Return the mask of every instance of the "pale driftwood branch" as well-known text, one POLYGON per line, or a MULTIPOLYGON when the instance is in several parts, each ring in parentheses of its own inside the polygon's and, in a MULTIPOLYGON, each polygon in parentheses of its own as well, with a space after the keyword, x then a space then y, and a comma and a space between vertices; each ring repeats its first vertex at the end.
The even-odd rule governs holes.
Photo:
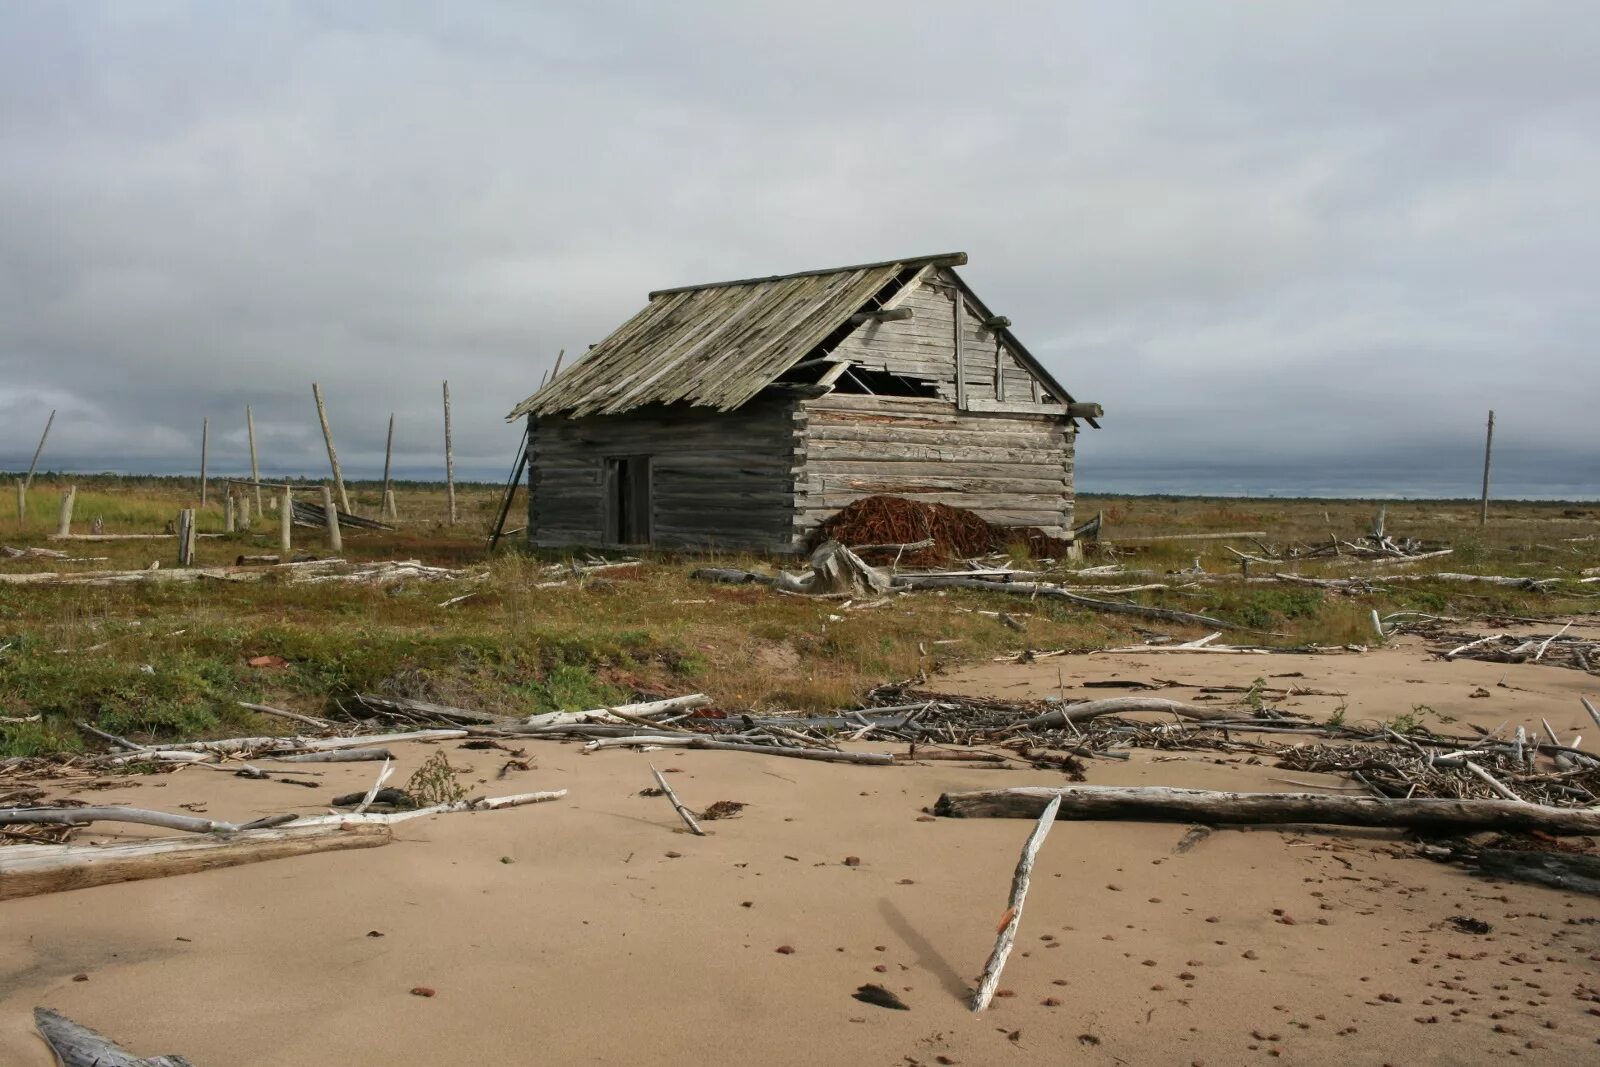
POLYGON ((1224 824, 1313 824, 1468 831, 1483 830, 1536 830, 1559 835, 1600 834, 1600 811, 1557 808, 1517 801, 1468 799, 1380 799, 1301 793, 1246 793, 1152 787, 1074 786, 1062 789, 1031 787, 943 794, 934 811, 945 816, 1035 818, 1058 794, 1062 799, 1060 819, 1167 821, 1224 824))
POLYGON ((840 752, 811 749, 790 748, 725 741, 699 736, 675 735, 634 735, 636 736, 596 739, 584 745, 584 751, 593 752, 603 748, 657 746, 744 752, 791 758, 869 765, 892 765, 896 759, 892 754, 840 752))
POLYGON ((96 822, 116 822, 149 825, 191 833, 229 833, 258 828, 265 824, 287 821, 281 817, 244 824, 239 824, 123 806, 99 806, 70 808, 0 808, 0 824, 42 824, 80 826, 96 822))
POLYGON ((168 876, 324 851, 381 846, 392 840, 387 827, 289 826, 228 835, 218 834, 192 838, 170 838, 103 845, 15 845, 0 850, 0 900, 120 882, 168 876))
POLYGON ((1080 723, 1105 715, 1145 712, 1170 713, 1186 719, 1207 721, 1230 720, 1238 717, 1238 711, 1225 708, 1208 707, 1159 698, 1143 697, 1117 697, 1078 703, 1055 709, 1011 726, 1011 731, 1037 727, 1046 727, 1080 723))
POLYGON ((1061 806, 1061 797, 1058 793, 1045 807, 1023 848, 1013 877, 1008 908, 1003 919, 996 943, 986 964, 970 1009, 975 1013, 986 1010, 997 988, 1003 968, 1013 947, 1036 858, 1061 806))
POLYGON ((705 836, 705 833, 689 810, 681 802, 660 771, 651 764, 650 769, 662 792, 693 834, 697 836, 705 836))
POLYGON ((306 763, 366 762, 393 759, 390 749, 379 747, 375 748, 362 748, 340 749, 265 757, 275 762, 306 763))
POLYGON ((192 1067, 191 1062, 179 1055, 165 1055, 144 1059, 131 1055, 102 1035, 47 1008, 35 1007, 34 1012, 35 1027, 62 1067, 192 1067))
POLYGON ((290 828, 361 825, 365 824, 388 825, 430 815, 459 812, 497 810, 502 808, 522 806, 556 800, 567 795, 566 789, 552 791, 534 792, 497 797, 471 799, 410 810, 385 813, 339 813, 301 818, 290 824, 290 828))
POLYGON ((602 723, 620 720, 645 719, 678 711, 684 711, 707 705, 713 701, 705 694, 695 693, 674 698, 604 707, 575 712, 552 712, 536 714, 522 721, 521 726, 541 728, 588 723, 602 723))
POLYGON ((331 729, 333 724, 328 721, 309 716, 280 709, 266 705, 240 701, 239 706, 256 712, 303 723, 319 729, 331 729))

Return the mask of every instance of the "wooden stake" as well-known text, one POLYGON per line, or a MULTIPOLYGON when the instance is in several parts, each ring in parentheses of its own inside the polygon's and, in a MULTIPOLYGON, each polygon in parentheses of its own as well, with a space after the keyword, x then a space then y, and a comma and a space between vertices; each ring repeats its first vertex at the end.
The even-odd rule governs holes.
POLYGON ((391 488, 390 490, 385 490, 382 505, 382 513, 385 518, 389 520, 397 520, 398 518, 394 492, 391 488))
POLYGON ((705 836, 705 832, 699 825, 690 811, 681 802, 662 774, 651 764, 650 769, 661 790, 692 833, 697 836, 705 836))
POLYGON ((279 524, 280 555, 283 563, 288 563, 292 558, 292 489, 286 484, 282 489, 279 510, 279 524))
POLYGON ((255 432, 251 407, 247 404, 246 411, 247 431, 248 435, 252 478, 252 482, 256 483, 254 487, 256 509, 258 513, 265 514, 261 491, 255 432))
MULTIPOLYGON (((238 500, 238 506, 237 527, 239 531, 246 531, 251 527, 252 515, 250 498, 248 494, 242 494, 238 500)), ((255 490, 259 493, 259 487, 255 490)))
POLYGON ((17 479, 16 484, 17 506, 17 514, 19 527, 26 520, 26 501, 27 487, 23 479, 17 479))
POLYGON ((392 450, 394 435, 395 416, 392 411, 389 417, 384 466, 382 494, 380 500, 380 518, 393 518, 389 510, 392 498, 391 469, 392 450))
POLYGON ((195 534, 195 509, 184 509, 179 512, 177 523, 178 563, 180 567, 192 566, 194 562, 195 546, 196 541, 195 534))
POLYGON ((1486 525, 1490 483, 1492 442, 1494 424, 1494 411, 1490 410, 1488 416, 1485 450, 1479 522, 1480 527, 1486 525))
POLYGON ((208 490, 207 475, 208 447, 208 417, 203 417, 202 426, 202 438, 200 464, 200 504, 202 508, 206 507, 208 490))
POLYGON ((31 461, 25 484, 26 488, 30 489, 38 462, 46 441, 56 413, 54 408, 50 414, 36 450, 31 461))
POLYGON ((443 384, 443 402, 448 513, 449 525, 455 525, 457 520, 457 512, 455 490, 453 475, 453 453, 450 398, 447 379, 443 384))
POLYGON ((76 489, 75 484, 62 494, 58 525, 58 537, 64 537, 70 536, 76 489))
POLYGON ((340 508, 348 513, 352 511, 350 505, 331 433, 331 430, 319 384, 313 383, 312 387, 317 411, 330 462, 331 471, 338 490, 340 508))
POLYGON ((236 533, 236 522, 234 497, 231 491, 225 494, 223 502, 224 516, 224 533, 236 533))
POLYGON ((1013 947, 1028 889, 1033 866, 1044 840, 1055 820, 1061 804, 1059 792, 1041 814, 1021 853, 1014 875, 1008 909, 1004 916, 995 946, 984 969, 979 986, 972 1000, 971 1010, 975 1013, 985 1010, 991 1001, 998 986, 1002 970, 1013 947))
POLYGON ((330 551, 335 554, 340 554, 342 550, 342 537, 339 523, 338 512, 334 505, 331 490, 326 484, 321 487, 322 502, 327 524, 327 540, 330 551))

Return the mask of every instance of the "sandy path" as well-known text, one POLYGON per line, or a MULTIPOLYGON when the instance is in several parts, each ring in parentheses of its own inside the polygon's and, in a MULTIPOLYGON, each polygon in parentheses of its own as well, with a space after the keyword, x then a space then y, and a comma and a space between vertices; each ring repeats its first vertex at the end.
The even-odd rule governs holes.
MULTIPOLYGON (((50 1062, 31 1030, 30 1008, 44 1003, 111 1034, 139 1053, 184 1052, 200 1067, 235 1065, 555 1062, 608 1064, 1205 1063, 1279 1062, 1372 1064, 1485 1062, 1512 1053, 1551 1063, 1592 1062, 1599 1053, 1600 934, 1595 901, 1536 887, 1493 883, 1413 858, 1400 834, 1222 829, 1175 855, 1186 826, 1060 823, 1044 847, 1018 944, 992 1011, 974 1018, 964 999, 990 948, 1026 821, 918 819, 942 790, 1061 782, 1051 773, 954 767, 856 768, 706 751, 582 754, 576 745, 529 744, 537 769, 492 781, 500 753, 446 750, 500 793, 566 786, 570 797, 550 805, 405 823, 395 845, 0 903, 0 1063, 22 1067, 50 1062), (747 801, 743 817, 709 824, 710 838, 686 836, 664 799, 639 797, 654 760, 690 806, 747 801), (913 1010, 890 1012, 849 998, 866 981, 897 990, 913 1010), (1493 923, 1490 935, 1463 934, 1445 924, 1458 913, 1493 923), (407 994, 417 984, 438 990, 431 1000, 407 994)), ((1359 657, 1087 657, 981 668, 940 683, 1007 695, 1055 691, 1058 664, 1069 681, 1112 675, 1225 681, 1302 670, 1301 684, 1348 689, 1351 720, 1423 703, 1474 722, 1545 715, 1564 735, 1581 728, 1577 671, 1428 662, 1404 649, 1359 657)), ((195 770, 85 796, 165 808, 203 800, 215 817, 250 817, 367 785, 372 765, 331 767, 317 792, 195 770)), ((1281 789, 1268 776, 1314 777, 1195 754, 1159 761, 1141 752, 1129 764, 1093 763, 1090 781, 1281 789)), ((401 745, 407 774, 431 749, 401 745)))

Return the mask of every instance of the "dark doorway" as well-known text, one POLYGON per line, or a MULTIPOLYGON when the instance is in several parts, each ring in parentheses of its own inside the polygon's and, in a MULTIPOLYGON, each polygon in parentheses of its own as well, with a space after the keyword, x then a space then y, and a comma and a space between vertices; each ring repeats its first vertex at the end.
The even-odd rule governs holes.
POLYGON ((606 513, 605 534, 608 543, 616 545, 648 545, 652 538, 651 520, 650 457, 641 455, 606 458, 603 487, 606 513))

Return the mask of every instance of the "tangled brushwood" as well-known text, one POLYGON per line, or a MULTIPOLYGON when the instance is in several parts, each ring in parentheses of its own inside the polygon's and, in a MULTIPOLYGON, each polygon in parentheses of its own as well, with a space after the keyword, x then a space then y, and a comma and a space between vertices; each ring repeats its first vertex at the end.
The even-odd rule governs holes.
POLYGON ((868 552, 915 566, 974 557, 1022 545, 1036 558, 1061 557, 1069 551, 1070 542, 1049 536, 1035 527, 1010 527, 991 524, 972 511, 943 504, 930 504, 887 495, 877 495, 856 500, 824 522, 813 535, 812 548, 832 539, 859 552, 868 552))

